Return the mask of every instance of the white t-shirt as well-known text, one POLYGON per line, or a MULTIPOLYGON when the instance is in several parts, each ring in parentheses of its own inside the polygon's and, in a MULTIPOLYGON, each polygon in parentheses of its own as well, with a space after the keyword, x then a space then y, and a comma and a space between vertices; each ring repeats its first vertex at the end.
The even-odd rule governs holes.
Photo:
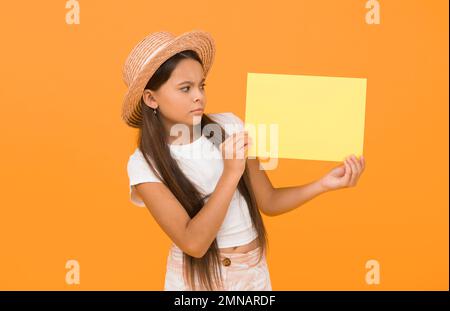
MULTIPOLYGON (((178 145, 170 144, 169 146, 172 157, 176 160, 180 168, 201 193, 205 195, 213 192, 223 172, 223 158, 217 147, 203 135, 190 144, 178 145)), ((231 201, 224 220, 216 237, 219 248, 223 248, 247 244, 257 237, 257 232, 252 224, 247 204, 243 196, 236 190, 231 201)), ((136 148, 135 152, 129 157, 127 167, 130 189, 130 200, 136 205, 145 207, 144 203, 132 186, 144 182, 161 182, 148 165, 140 149, 136 148)), ((244 125, 242 120, 231 112, 207 115, 222 126, 228 135, 244 130, 244 125)), ((205 202, 210 198, 208 197, 205 202)))

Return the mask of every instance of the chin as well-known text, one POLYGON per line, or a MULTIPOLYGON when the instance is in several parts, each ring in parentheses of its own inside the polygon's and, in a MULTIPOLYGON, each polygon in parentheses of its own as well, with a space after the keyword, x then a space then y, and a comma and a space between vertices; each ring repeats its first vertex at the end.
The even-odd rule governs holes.
POLYGON ((204 113, 200 114, 199 114, 191 116, 190 121, 191 124, 194 125, 201 123, 202 118, 203 114, 204 113))

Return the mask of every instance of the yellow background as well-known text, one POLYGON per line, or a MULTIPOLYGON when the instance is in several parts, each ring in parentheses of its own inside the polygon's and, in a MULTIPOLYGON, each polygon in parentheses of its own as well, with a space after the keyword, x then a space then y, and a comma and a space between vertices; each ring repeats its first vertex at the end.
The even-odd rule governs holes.
MULTIPOLYGON (((448 290, 448 2, 444 0, 428 1, 381 1, 381 25, 370 25, 365 22, 365 0, 321 1, 132 1, 80 0, 80 25, 65 24, 65 1, 2 1, 0 13, 1 54, 0 61, 1 142, 0 289, 122 290, 162 290, 169 240, 145 208, 138 208, 130 203, 126 162, 136 146, 137 130, 127 127, 120 119, 121 102, 126 89, 121 74, 123 63, 134 44, 153 31, 167 30, 177 34, 194 29, 204 29, 212 34, 217 44, 216 59, 207 81, 208 106, 205 113, 231 111, 243 118, 245 110, 245 84, 247 72, 362 77, 368 78, 364 153, 368 165, 357 187, 324 194, 289 213, 274 218, 264 217, 270 240, 268 260, 273 290, 448 290), (380 285, 365 284, 365 262, 371 259, 377 259, 381 266, 380 285), (65 262, 75 258, 80 264, 80 285, 66 285, 65 280, 65 262)), ((280 160, 278 169, 267 172, 275 187, 299 185, 319 178, 337 164, 331 162, 300 160, 280 160)))

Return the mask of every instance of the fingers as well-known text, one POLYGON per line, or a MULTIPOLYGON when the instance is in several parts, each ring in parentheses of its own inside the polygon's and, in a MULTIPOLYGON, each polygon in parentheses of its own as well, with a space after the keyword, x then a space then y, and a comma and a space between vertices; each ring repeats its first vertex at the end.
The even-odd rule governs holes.
POLYGON ((229 141, 231 143, 236 144, 236 142, 249 136, 247 131, 240 131, 242 132, 238 132, 234 133, 225 140, 225 141, 229 141))
POLYGON ((352 177, 352 170, 350 165, 347 159, 348 158, 344 159, 345 169, 345 175, 344 179, 346 184, 349 185, 352 177))
POLYGON ((357 171, 357 175, 359 175, 362 169, 361 162, 356 158, 357 157, 353 155, 352 154, 351 159, 354 163, 356 165, 357 171))
POLYGON ((351 168, 352 170, 352 174, 350 182, 351 187, 352 186, 354 185, 356 181, 357 175, 358 170, 354 161, 351 157, 348 160, 351 168))
POLYGON ((221 149, 225 147, 226 158, 243 158, 246 156, 249 144, 252 142, 248 135, 248 131, 242 131, 233 134, 226 139, 221 145, 221 149))
POLYGON ((353 154, 345 159, 345 161, 350 168, 351 170, 351 175, 349 183, 350 187, 356 185, 356 183, 360 175, 363 171, 365 168, 365 160, 362 155, 359 160, 353 154))
POLYGON ((245 134, 245 132, 238 132, 233 134, 224 140, 221 145, 232 145, 232 146, 236 145, 237 141, 239 141, 245 134))
POLYGON ((247 158, 248 153, 248 149, 250 141, 250 139, 247 132, 240 134, 238 137, 234 145, 236 152, 235 151, 236 158, 241 159, 247 158))
POLYGON ((249 136, 247 131, 243 131, 241 132, 233 134, 235 135, 235 140, 233 140, 234 144, 234 145, 240 149, 248 145, 249 141, 249 136))

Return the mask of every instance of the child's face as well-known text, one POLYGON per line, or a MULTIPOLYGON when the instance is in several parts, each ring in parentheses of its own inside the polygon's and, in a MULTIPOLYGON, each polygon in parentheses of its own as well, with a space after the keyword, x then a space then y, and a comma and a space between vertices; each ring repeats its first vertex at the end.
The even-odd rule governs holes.
POLYGON ((204 76, 203 69, 200 63, 192 59, 182 59, 173 71, 170 78, 162 85, 158 91, 154 92, 150 91, 151 95, 146 94, 149 90, 144 91, 144 101, 153 108, 158 107, 159 116, 165 125, 166 129, 170 129, 172 125, 182 123, 191 126, 199 123, 203 112, 192 112, 192 110, 200 108, 205 109, 206 103, 206 96, 204 88, 204 76))

